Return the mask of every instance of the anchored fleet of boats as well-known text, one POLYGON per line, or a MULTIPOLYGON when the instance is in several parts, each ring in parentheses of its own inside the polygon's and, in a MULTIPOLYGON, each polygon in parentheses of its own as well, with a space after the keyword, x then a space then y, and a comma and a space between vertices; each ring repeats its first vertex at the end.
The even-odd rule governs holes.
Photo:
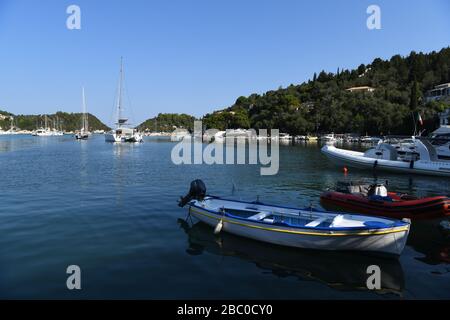
MULTIPOLYGON (((336 211, 322 211, 311 208, 295 208, 282 205, 270 205, 259 201, 247 202, 206 195, 206 188, 202 180, 196 180, 191 183, 190 192, 179 201, 180 206, 188 205, 190 215, 214 228, 214 234, 222 231, 264 242, 291 247, 338 251, 358 251, 375 252, 393 255, 400 255, 406 243, 409 232, 411 220, 448 218, 450 214, 450 199, 445 196, 436 196, 420 198, 387 190, 387 184, 377 183, 338 182, 336 189, 324 192, 320 198, 324 208, 336 211)), ((338 140, 334 134, 325 135, 319 138, 325 143, 321 150, 332 162, 369 170, 383 170, 402 173, 432 175, 444 177, 450 177, 450 163, 447 149, 450 144, 450 132, 441 131, 429 138, 415 137, 407 139, 385 141, 380 138, 362 137, 357 142, 377 144, 364 152, 342 149, 333 144, 338 140)), ((307 140, 307 136, 298 136, 294 138, 288 135, 282 135, 277 140, 307 140)), ((448 230, 448 221, 444 220, 440 225, 441 230, 448 230)), ((224 135, 219 133, 216 139, 221 139, 224 135)))
MULTIPOLYGON (((181 207, 188 205, 190 215, 204 223, 213 227, 215 235, 222 231, 263 242, 290 247, 331 251, 358 251, 382 253, 397 256, 401 254, 406 244, 412 220, 425 219, 445 218, 450 216, 450 199, 445 196, 438 196, 422 198, 388 191, 386 184, 376 183, 338 182, 335 189, 324 192, 320 198, 323 207, 331 211, 319 210, 312 208, 300 208, 262 203, 258 200, 251 202, 227 199, 206 194, 206 187, 202 180, 194 180, 191 184, 189 193, 178 202, 181 207)), ((321 150, 332 162, 363 169, 450 177, 450 127, 441 127, 428 138, 416 137, 385 140, 377 137, 327 134, 320 136, 294 136, 284 133, 271 137, 258 137, 253 130, 237 129, 217 132, 211 136, 193 137, 186 129, 180 129, 170 136, 173 142, 197 137, 205 141, 223 142, 226 138, 267 140, 282 143, 289 143, 293 141, 320 141, 325 143, 321 150), (335 142, 356 142, 375 145, 364 152, 335 147, 335 142)), ((104 133, 105 141, 118 143, 135 142, 143 142, 143 135, 130 125, 127 118, 123 116, 123 64, 121 59, 116 109, 117 111, 116 128, 106 133, 98 131, 93 133, 104 133)), ((87 140, 90 135, 84 88, 82 88, 82 111, 81 128, 75 135, 76 140, 87 140)), ((48 119, 45 115, 45 126, 35 130, 32 135, 42 137, 62 135, 64 131, 48 127, 48 119)), ((7 131, 0 130, 0 134, 18 134, 11 119, 11 129, 7 131)), ((442 232, 449 232, 449 222, 445 219, 440 225, 442 232)))

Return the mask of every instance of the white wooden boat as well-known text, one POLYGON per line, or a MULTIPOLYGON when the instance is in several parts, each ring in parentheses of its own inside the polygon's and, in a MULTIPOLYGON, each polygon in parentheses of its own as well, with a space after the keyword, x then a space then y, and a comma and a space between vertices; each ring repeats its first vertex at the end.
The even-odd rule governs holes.
POLYGON ((378 217, 321 211, 313 209, 303 209, 264 204, 259 202, 248 202, 224 199, 219 197, 209 196, 203 197, 204 192, 197 192, 191 183, 191 192, 180 201, 180 206, 188 203, 190 214, 201 221, 215 228, 215 232, 224 231, 241 236, 261 241, 284 246, 313 249, 340 251, 361 251, 374 252, 392 255, 400 255, 406 243, 411 222, 378 217))
POLYGON ((437 156, 436 151, 432 145, 425 139, 418 139, 414 139, 415 150, 419 155, 417 159, 412 159, 408 160, 403 157, 399 157, 397 150, 393 146, 384 143, 380 143, 374 148, 372 148, 363 153, 355 151, 342 149, 329 145, 325 145, 321 150, 328 158, 335 162, 358 168, 382 170, 403 173, 410 173, 431 175, 440 176, 450 176, 450 162, 439 160, 437 156))

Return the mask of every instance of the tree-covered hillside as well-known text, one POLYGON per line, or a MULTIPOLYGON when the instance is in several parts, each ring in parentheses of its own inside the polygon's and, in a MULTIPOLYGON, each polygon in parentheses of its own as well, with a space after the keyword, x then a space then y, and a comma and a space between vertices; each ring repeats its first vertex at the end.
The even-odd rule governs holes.
POLYGON ((185 114, 161 113, 156 117, 152 118, 145 121, 137 127, 141 130, 155 131, 162 132, 170 132, 177 128, 184 128, 192 131, 194 123, 195 117, 185 114))
POLYGON ((437 102, 425 103, 422 93, 438 84, 450 82, 450 47, 427 54, 412 52, 406 58, 396 54, 389 60, 376 59, 369 65, 362 64, 355 70, 339 70, 335 73, 320 72, 307 82, 268 92, 262 95, 254 94, 247 97, 239 97, 233 105, 227 109, 208 114, 204 118, 204 123, 209 128, 225 129, 230 128, 277 128, 281 131, 293 134, 302 134, 318 132, 332 132, 341 133, 350 132, 364 134, 412 134, 414 125, 412 117, 420 112, 428 133, 438 125, 437 113, 450 106, 437 102), (375 88, 374 92, 350 92, 345 89, 357 86, 367 86, 375 88))
MULTIPOLYGON (((49 127, 54 128, 61 129, 65 131, 73 131, 81 129, 81 113, 77 113, 55 112, 57 113, 47 115, 47 123, 49 127)), ((4 114, 13 117, 13 125, 22 130, 33 130, 40 127, 44 127, 45 123, 45 115, 15 115, 5 112, 1 112, 4 114)), ((109 128, 101 122, 98 118, 91 114, 88 114, 89 128, 91 130, 108 130, 109 128)), ((10 117, 5 119, 0 119, 0 126, 5 130, 10 128, 11 124, 10 117)))

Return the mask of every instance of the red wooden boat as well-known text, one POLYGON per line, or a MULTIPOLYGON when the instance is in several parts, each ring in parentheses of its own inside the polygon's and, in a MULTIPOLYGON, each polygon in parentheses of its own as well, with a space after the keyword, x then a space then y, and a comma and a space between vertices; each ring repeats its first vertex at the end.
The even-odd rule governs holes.
POLYGON ((450 216, 450 198, 443 196, 438 196, 422 198, 418 198, 408 195, 391 192, 387 192, 386 186, 379 184, 368 185, 358 184, 347 183, 338 183, 337 191, 327 191, 321 195, 321 203, 327 209, 339 207, 349 211, 389 217, 399 219, 403 218, 416 219, 428 219, 441 218, 446 216, 450 216))

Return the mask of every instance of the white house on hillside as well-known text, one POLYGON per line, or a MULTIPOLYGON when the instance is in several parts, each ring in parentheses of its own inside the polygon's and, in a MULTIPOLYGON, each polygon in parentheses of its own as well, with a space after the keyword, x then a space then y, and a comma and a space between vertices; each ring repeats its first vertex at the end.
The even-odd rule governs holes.
POLYGON ((375 88, 367 86, 361 86, 357 87, 351 87, 347 89, 346 90, 346 91, 355 92, 372 92, 376 89, 375 88))
POLYGON ((450 103, 450 83, 443 83, 445 84, 436 85, 434 89, 430 90, 428 90, 425 94, 425 102, 434 101, 448 100, 450 103))

